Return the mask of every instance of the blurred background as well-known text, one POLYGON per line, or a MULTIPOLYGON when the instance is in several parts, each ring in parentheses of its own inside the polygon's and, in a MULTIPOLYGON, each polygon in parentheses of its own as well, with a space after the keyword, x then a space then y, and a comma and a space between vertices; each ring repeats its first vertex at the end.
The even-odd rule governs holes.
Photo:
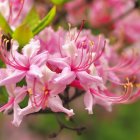
MULTIPOLYGON (((113 112, 108 112, 100 106, 95 106, 93 115, 90 115, 84 110, 83 97, 82 95, 81 97, 71 102, 70 107, 75 109, 75 116, 70 120, 66 116, 62 114, 58 114, 44 113, 32 115, 26 117, 19 128, 14 127, 11 123, 12 119, 12 115, 5 115, 0 112, 0 140, 45 140, 49 139, 60 140, 85 140, 89 139, 98 140, 140 140, 140 102, 139 100, 134 103, 126 105, 119 105, 113 106, 113 112), (65 128, 61 130, 62 125, 69 128, 67 129, 65 128)), ((129 0, 63 0, 37 0, 33 2, 35 2, 36 8, 39 13, 41 18, 45 15, 53 4, 57 4, 57 15, 52 25, 56 30, 60 25, 68 30, 68 23, 75 27, 79 27, 81 24, 83 19, 86 19, 85 28, 91 30, 93 34, 98 34, 102 33, 109 38, 111 42, 118 52, 123 49, 124 46, 133 46, 137 43, 140 48, 140 11, 139 7, 140 1, 129 0), (106 2, 109 1, 113 5, 110 5, 106 2), (121 2, 123 1, 123 5, 121 2), (112 2, 116 2, 115 4, 112 2)), ((0 99, 3 103, 7 102, 3 99, 6 97, 2 93, 4 89, 0 89, 1 94, 0 99)))
POLYGON ((19 128, 14 127, 11 123, 12 119, 12 116, 8 116, 6 115, 0 114, 0 125, 1 123, 0 132, 0 140, 13 140, 17 139, 22 140, 46 140, 50 139, 59 140, 85 140, 89 139, 100 140, 140 140, 140 113, 139 109, 140 105, 140 101, 133 103, 134 104, 124 105, 114 106, 112 112, 107 112, 102 108, 98 106, 95 107, 93 115, 88 115, 86 111, 84 110, 84 106, 76 102, 80 99, 73 101, 71 105, 72 106, 74 106, 76 114, 74 118, 74 122, 68 121, 66 117, 67 116, 59 115, 59 119, 60 117, 62 122, 67 126, 72 127, 86 127, 86 129, 80 133, 78 135, 76 131, 65 129, 59 132, 57 137, 53 138, 51 138, 55 135, 53 134, 58 132, 60 128, 56 118, 56 114, 47 114, 31 115, 25 118, 23 122, 19 128), (78 106, 77 108, 75 107, 78 106))

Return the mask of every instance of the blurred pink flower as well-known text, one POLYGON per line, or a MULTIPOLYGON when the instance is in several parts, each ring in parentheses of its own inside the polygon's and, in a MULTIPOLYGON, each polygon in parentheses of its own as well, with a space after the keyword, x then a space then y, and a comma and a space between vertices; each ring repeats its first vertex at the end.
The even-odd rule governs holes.
POLYGON ((68 21, 72 23, 73 24, 77 24, 81 23, 82 20, 85 19, 89 21, 93 27, 99 27, 110 22, 114 20, 125 13, 129 10, 134 7, 134 0, 96 0, 88 2, 85 0, 76 0, 71 2, 70 2, 65 5, 65 9, 67 10, 68 14, 68 21), (118 10, 119 8, 119 12, 118 10))
POLYGON ((33 0, 1 0, 0 3, 0 11, 3 15, 8 21, 13 28, 15 28, 15 26, 18 26, 29 11, 32 8, 33 0))
POLYGON ((116 19, 120 16, 127 12, 130 9, 134 6, 134 1, 132 0, 94 0, 89 10, 89 20, 93 27, 99 27, 112 21, 116 19))
POLYGON ((133 12, 122 19, 115 23, 115 29, 114 33, 119 37, 123 37, 125 39, 129 42, 136 42, 140 40, 140 14, 138 10, 137 10, 133 11, 133 12))
POLYGON ((72 23, 73 24, 78 24, 82 22, 82 20, 86 19, 86 11, 87 5, 85 1, 86 0, 73 0, 75 1, 71 1, 65 5, 65 9, 67 10, 68 14, 67 18, 68 22, 72 23))

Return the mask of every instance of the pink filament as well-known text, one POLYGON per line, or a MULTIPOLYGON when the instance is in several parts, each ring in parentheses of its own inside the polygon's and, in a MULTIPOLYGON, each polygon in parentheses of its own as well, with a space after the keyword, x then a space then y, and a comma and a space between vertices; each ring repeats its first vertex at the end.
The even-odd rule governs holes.
POLYGON ((11 105, 13 105, 13 103, 15 99, 16 98, 11 98, 8 103, 3 106, 0 108, 0 112, 2 112, 3 111, 11 105))

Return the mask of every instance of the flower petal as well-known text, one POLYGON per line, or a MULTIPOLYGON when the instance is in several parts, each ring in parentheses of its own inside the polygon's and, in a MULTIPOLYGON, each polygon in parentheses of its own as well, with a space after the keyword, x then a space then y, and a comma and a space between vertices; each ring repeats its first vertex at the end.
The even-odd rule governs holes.
POLYGON ((102 78, 97 75, 93 76, 89 74, 85 71, 80 71, 82 72, 78 72, 76 73, 79 80, 81 81, 79 82, 85 85, 90 85, 94 83, 101 84, 103 83, 102 78))
POLYGON ((0 86, 7 85, 11 84, 16 83, 23 79, 26 74, 26 72, 22 71, 15 70, 12 74, 11 72, 11 75, 6 77, 6 78, 0 80, 0 86))
POLYGON ((27 115, 32 113, 37 112, 42 108, 38 107, 33 107, 31 102, 29 99, 28 106, 22 109, 21 109, 17 103, 14 103, 14 118, 12 122, 12 124, 13 124, 17 127, 20 125, 23 119, 23 117, 27 115))
POLYGON ((48 52, 46 51, 44 52, 39 54, 33 57, 30 61, 30 63, 38 66, 43 66, 41 65, 46 64, 48 56, 47 58, 48 54, 48 52))
POLYGON ((66 113, 69 117, 74 115, 73 109, 71 109, 69 110, 63 107, 62 102, 58 95, 54 95, 56 96, 49 96, 48 101, 48 107, 51 108, 52 111, 57 112, 62 112, 66 113))
POLYGON ((85 95, 84 96, 84 103, 86 108, 84 109, 88 110, 89 114, 93 114, 93 105, 95 104, 92 94, 91 95, 90 91, 87 91, 85 95))
POLYGON ((32 76, 38 78, 39 78, 43 77, 43 73, 42 75, 40 68, 36 65, 32 65, 31 64, 30 69, 28 72, 28 76, 32 76))
POLYGON ((25 46, 24 47, 22 50, 22 51, 24 55, 25 56, 30 57, 30 58, 36 55, 40 49, 40 44, 39 40, 32 39, 29 44, 28 44, 25 46))
POLYGON ((71 83, 73 80, 74 82, 75 76, 76 78, 75 72, 71 71, 70 69, 66 67, 66 68, 63 69, 62 73, 58 74, 60 75, 54 79, 55 83, 58 83, 67 85, 71 83))

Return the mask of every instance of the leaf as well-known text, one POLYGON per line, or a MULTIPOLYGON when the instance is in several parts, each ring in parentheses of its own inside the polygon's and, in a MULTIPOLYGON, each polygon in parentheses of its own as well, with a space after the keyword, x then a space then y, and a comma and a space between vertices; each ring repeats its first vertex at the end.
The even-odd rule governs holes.
POLYGON ((5 63, 0 59, 0 68, 1 68, 5 67, 5 63))
POLYGON ((32 29, 39 23, 40 19, 38 14, 35 8, 36 7, 32 7, 32 8, 28 14, 25 18, 23 22, 23 24, 26 24, 32 29))
POLYGON ((21 25, 17 28, 16 29, 13 34, 13 39, 17 40, 20 46, 21 47, 22 47, 28 43, 33 36, 33 34, 31 30, 28 25, 24 24, 21 25))
POLYGON ((34 36, 35 35, 36 35, 40 32, 46 27, 50 24, 55 16, 56 12, 56 7, 54 6, 49 12, 38 24, 32 31, 34 36))
POLYGON ((71 0, 51 0, 52 3, 56 5, 61 5, 71 0))
POLYGON ((8 100, 8 95, 5 87, 3 86, 4 87, 0 87, 0 104, 3 104, 7 102, 8 100))
POLYGON ((0 28, 2 28, 2 29, 6 34, 10 34, 12 37, 13 32, 6 20, 0 12, 0 28))
POLYGON ((28 104, 29 96, 27 96, 22 100, 23 101, 19 103, 21 104, 19 104, 21 108, 23 108, 27 106, 28 104))

